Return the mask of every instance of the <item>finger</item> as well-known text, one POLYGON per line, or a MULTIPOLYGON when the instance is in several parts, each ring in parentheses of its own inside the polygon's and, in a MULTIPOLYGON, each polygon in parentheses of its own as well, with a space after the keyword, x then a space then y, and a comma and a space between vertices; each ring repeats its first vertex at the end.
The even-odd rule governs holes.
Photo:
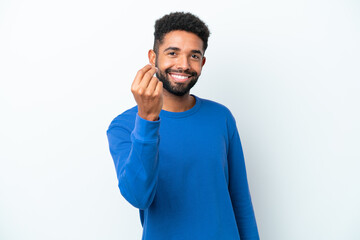
POLYGON ((132 85, 135 86, 139 85, 139 84, 141 81, 145 73, 149 71, 149 70, 153 68, 151 65, 147 64, 147 65, 143 67, 143 68, 138 71, 136 75, 132 85))
POLYGON ((151 81, 149 83, 148 88, 147 86, 147 91, 152 94, 152 92, 153 94, 156 88, 157 84, 159 81, 156 77, 152 77, 151 81))
POLYGON ((144 74, 143 77, 140 82, 138 86, 141 88, 146 89, 148 87, 149 83, 156 71, 155 67, 153 67, 144 74))
POLYGON ((162 82, 158 80, 155 90, 154 94, 156 94, 161 95, 163 92, 163 83, 162 82))

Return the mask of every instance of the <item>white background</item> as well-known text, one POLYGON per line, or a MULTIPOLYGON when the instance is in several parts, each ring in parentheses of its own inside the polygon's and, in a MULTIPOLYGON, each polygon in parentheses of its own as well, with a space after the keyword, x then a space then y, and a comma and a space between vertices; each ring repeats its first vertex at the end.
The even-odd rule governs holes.
POLYGON ((149 1, 139 2, 67 0, 59 1, 33 0, 0 0, 0 240, 24 239, 35 240, 62 239, 140 239, 142 232, 138 211, 125 201, 118 190, 115 169, 107 146, 106 130, 113 117, 136 104, 129 89, 137 70, 147 64, 147 52, 153 44, 153 26, 156 19, 171 11, 190 11, 205 21, 212 32, 203 73, 192 92, 200 97, 215 100, 227 106, 235 115, 243 145, 252 197, 261 238, 273 240, 320 239, 360 239, 360 177, 359 128, 360 78, 360 4, 357 0, 253 1, 149 1))

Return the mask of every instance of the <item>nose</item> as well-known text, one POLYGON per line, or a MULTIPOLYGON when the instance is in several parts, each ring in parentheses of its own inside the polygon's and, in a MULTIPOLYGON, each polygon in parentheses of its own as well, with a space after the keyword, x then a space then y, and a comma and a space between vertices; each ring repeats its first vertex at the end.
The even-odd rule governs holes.
POLYGON ((190 69, 190 65, 188 59, 185 55, 183 55, 179 57, 178 56, 176 64, 176 68, 179 69, 184 70, 182 71, 188 70, 190 69))

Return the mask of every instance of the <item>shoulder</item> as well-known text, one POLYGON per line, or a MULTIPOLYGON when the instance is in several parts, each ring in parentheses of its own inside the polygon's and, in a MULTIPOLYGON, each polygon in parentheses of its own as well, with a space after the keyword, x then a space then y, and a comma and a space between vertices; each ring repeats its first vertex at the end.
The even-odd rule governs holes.
POLYGON ((135 106, 125 111, 114 118, 111 122, 108 129, 109 130, 115 127, 119 127, 132 129, 134 124, 137 112, 137 106, 135 106))
POLYGON ((228 119, 232 119, 234 118, 230 110, 224 105, 215 101, 201 98, 198 99, 200 99, 202 108, 206 111, 209 111, 214 114, 218 116, 222 116, 228 119))
POLYGON ((201 106, 203 113, 207 115, 209 117, 216 119, 219 123, 221 122, 225 123, 227 128, 229 132, 234 132, 236 128, 236 121, 232 113, 229 109, 229 108, 222 104, 218 102, 211 100, 200 98, 199 98, 201 102, 201 106))

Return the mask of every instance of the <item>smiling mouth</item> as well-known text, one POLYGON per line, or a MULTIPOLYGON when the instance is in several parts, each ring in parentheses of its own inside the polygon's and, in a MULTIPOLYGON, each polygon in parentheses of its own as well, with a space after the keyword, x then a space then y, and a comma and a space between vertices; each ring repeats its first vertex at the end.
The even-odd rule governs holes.
POLYGON ((191 79, 191 75, 182 75, 174 73, 169 73, 169 74, 175 81, 176 82, 182 83, 187 81, 190 77, 191 79))

